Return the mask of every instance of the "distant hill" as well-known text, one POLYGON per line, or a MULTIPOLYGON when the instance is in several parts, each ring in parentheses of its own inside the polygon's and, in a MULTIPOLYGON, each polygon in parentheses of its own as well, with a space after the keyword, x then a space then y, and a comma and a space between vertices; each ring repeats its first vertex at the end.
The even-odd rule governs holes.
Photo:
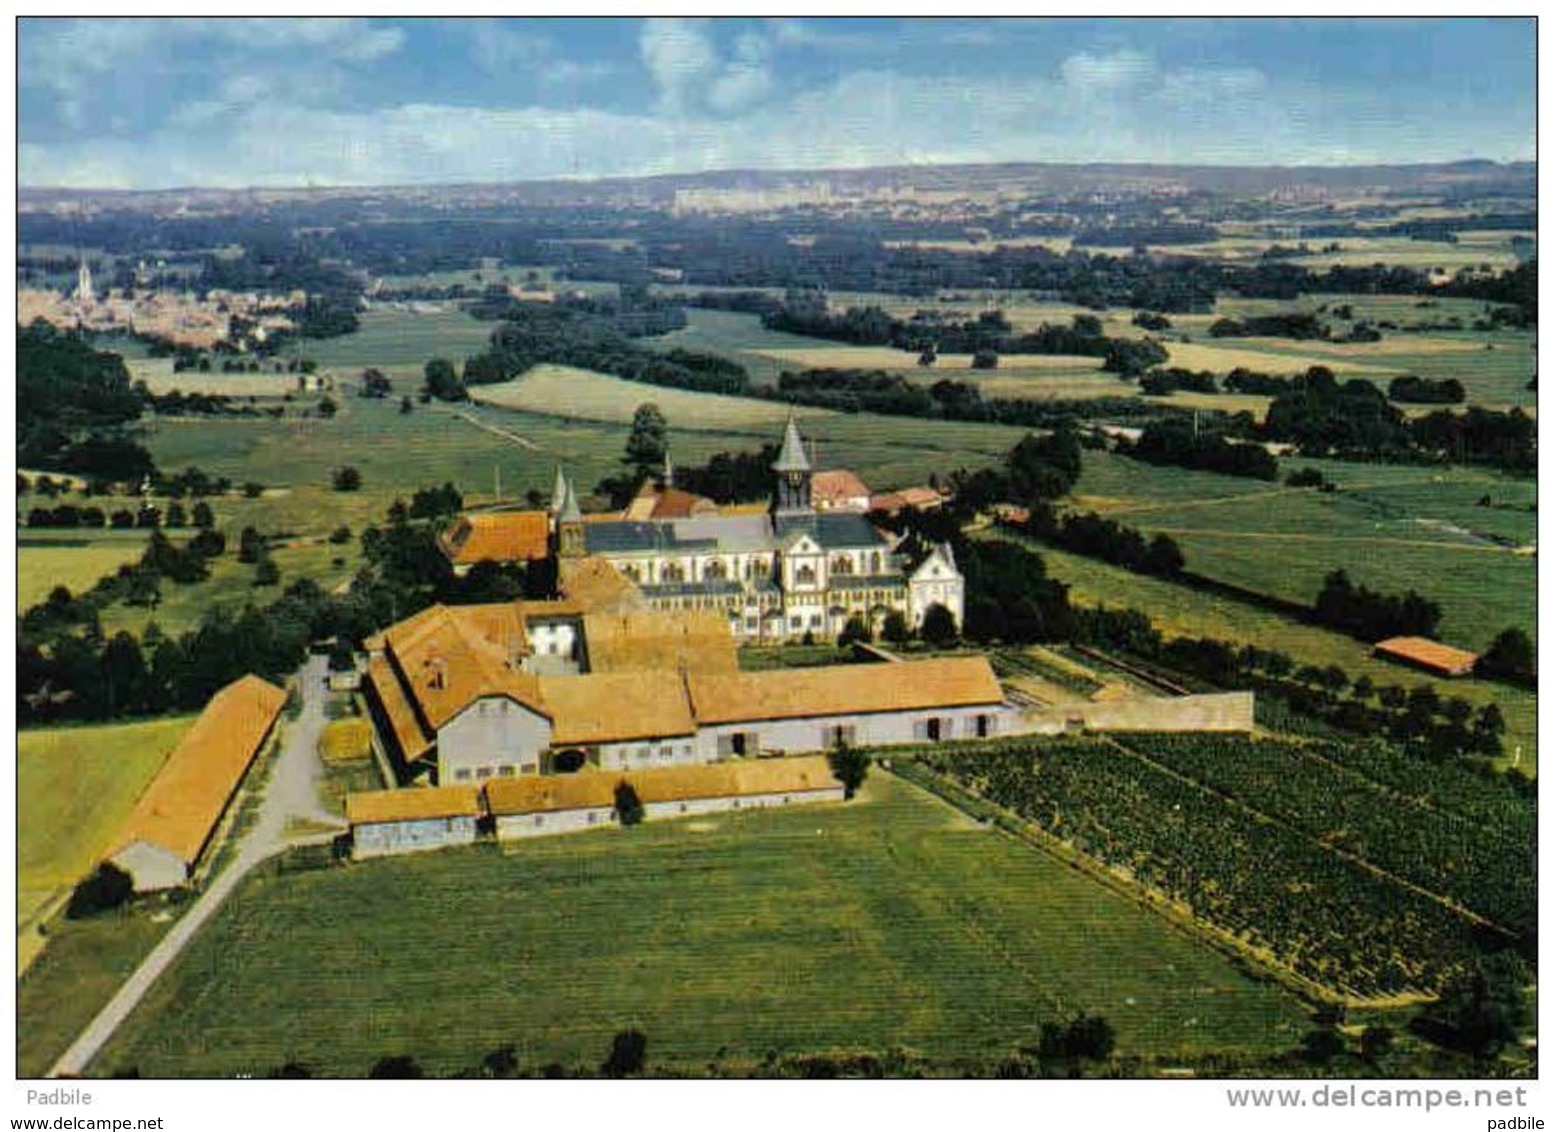
POLYGON ((1015 189, 1052 193, 1140 189, 1238 194, 1320 190, 1335 192, 1367 189, 1532 196, 1536 188, 1536 163, 1466 160, 1448 163, 1328 166, 1219 166, 1110 163, 1082 164, 1014 163, 1006 164, 889 166, 851 169, 775 170, 733 170, 648 177, 443 185, 310 188, 205 189, 194 187, 143 192, 22 187, 17 202, 21 212, 54 210, 64 207, 139 209, 159 213, 180 207, 210 210, 239 209, 319 201, 438 202, 452 204, 591 204, 659 206, 672 202, 677 191, 701 189, 761 190, 824 182, 840 194, 910 188, 920 191, 1015 189))

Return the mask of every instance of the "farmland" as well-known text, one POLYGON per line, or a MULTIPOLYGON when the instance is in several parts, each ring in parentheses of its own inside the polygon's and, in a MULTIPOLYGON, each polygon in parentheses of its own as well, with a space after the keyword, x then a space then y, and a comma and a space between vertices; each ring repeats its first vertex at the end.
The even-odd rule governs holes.
POLYGON ((144 533, 128 537, 114 537, 101 532, 69 532, 72 536, 82 534, 87 537, 36 537, 36 532, 30 532, 21 538, 17 549, 17 608, 22 611, 44 600, 55 586, 64 585, 76 594, 88 589, 102 576, 113 573, 121 564, 138 559, 144 548, 144 533))
MULTIPOLYGON (((1513 845, 1501 844, 1500 832, 1464 815, 1424 808, 1344 765, 1347 749, 1342 743, 1319 747, 1209 736, 1137 736, 1117 740, 1007 741, 988 745, 977 757, 929 755, 928 765, 1077 850, 1135 879, 1294 975, 1352 999, 1405 1001, 1431 992, 1473 960, 1474 922, 1444 896, 1442 889, 1524 918, 1532 887, 1513 845)), ((1505 826, 1511 843, 1525 845, 1531 826, 1531 806, 1500 781, 1506 811, 1519 817, 1505 826)))
POLYGON ((648 1035, 651 1066, 697 1072, 713 1060, 752 1066, 766 1055, 897 1046, 940 1059, 997 1055, 1033 1038, 1041 1021, 1085 1010, 1104 1014, 1117 1030, 1119 1053, 1171 1059, 1209 1052, 1264 1053, 1294 1045, 1304 1022, 1296 1000, 1236 972, 1224 959, 1052 859, 976 824, 882 772, 874 773, 859 803, 798 811, 721 815, 716 820, 655 824, 496 849, 461 850, 249 881, 152 993, 92 1068, 103 1074, 135 1067, 144 1075, 262 1073, 292 1059, 326 1075, 359 1075, 384 1054, 410 1054, 434 1074, 469 1068, 493 1047, 513 1042, 521 1066, 596 1064, 615 1032, 632 1024, 648 1035), (492 955, 507 955, 501 979, 490 978, 492 955), (575 978, 582 955, 590 976, 575 978))
POLYGON ((18 807, 17 851, 19 924, 28 920, 56 892, 75 883, 97 863, 142 790, 180 738, 190 721, 185 715, 147 721, 105 725, 26 730, 19 733, 17 773, 18 807))
MULTIPOLYGON (((1353 678, 1366 675, 1375 685, 1400 684, 1410 687, 1426 681, 1423 675, 1372 657, 1366 645, 1349 637, 1251 605, 1156 578, 1140 575, 1091 559, 1035 545, 1053 577, 1069 585, 1074 603, 1090 607, 1133 608, 1146 612, 1158 628, 1168 636, 1206 637, 1280 650, 1300 663, 1321 667, 1337 664, 1353 678)), ((1505 749, 1515 763, 1530 774, 1536 770, 1536 698, 1531 693, 1487 681, 1469 679, 1435 683, 1442 695, 1459 696, 1477 706, 1495 702, 1506 717, 1505 749)))
MULTIPOLYGON (((713 431, 779 431, 790 410, 782 403, 669 388, 652 388, 605 374, 559 365, 538 365, 509 382, 475 387, 470 393, 473 401, 501 408, 560 415, 615 424, 630 424, 637 407, 647 399, 658 405, 672 425, 713 431)), ((799 409, 796 414, 807 419, 828 414, 812 409, 799 409)))
POLYGON ((1507 624, 1533 631, 1535 561, 1491 540, 1503 537, 1515 548, 1535 539, 1535 483, 1482 470, 1348 464, 1334 461, 1289 461, 1289 467, 1312 466, 1340 486, 1335 493, 1321 493, 1172 468, 1143 469, 1121 457, 1088 452, 1073 503, 1151 532, 1169 533, 1182 547, 1192 570, 1248 588, 1297 601, 1312 602, 1327 572, 1345 568, 1358 583, 1389 593, 1415 588, 1441 605, 1443 638, 1474 648, 1484 647, 1507 624), (1486 495, 1495 506, 1479 506, 1486 495))

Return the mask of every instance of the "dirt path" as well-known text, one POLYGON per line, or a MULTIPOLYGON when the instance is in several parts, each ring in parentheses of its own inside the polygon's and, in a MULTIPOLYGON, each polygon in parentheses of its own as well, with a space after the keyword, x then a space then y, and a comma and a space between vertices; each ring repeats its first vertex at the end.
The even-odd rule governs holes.
POLYGON ((296 675, 303 706, 299 717, 287 724, 276 763, 264 788, 259 818, 242 838, 234 858, 208 886, 49 1071, 51 1077, 81 1075, 135 1007, 236 887, 258 864, 294 846, 327 842, 344 826, 318 802, 316 784, 323 768, 316 750, 327 719, 323 711, 327 693, 327 658, 311 656, 296 675), (287 833, 293 820, 325 825, 329 831, 297 838, 287 833))
POLYGON ((540 450, 540 446, 534 442, 520 435, 501 428, 483 420, 473 413, 463 410, 451 410, 452 415, 490 433, 513 442, 527 449, 536 451, 540 450))

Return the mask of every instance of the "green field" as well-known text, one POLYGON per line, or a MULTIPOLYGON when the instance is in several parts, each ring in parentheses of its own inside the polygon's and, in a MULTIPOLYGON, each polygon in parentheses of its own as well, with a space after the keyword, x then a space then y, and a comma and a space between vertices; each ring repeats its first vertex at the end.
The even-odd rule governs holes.
POLYGON ((18 924, 24 923, 60 889, 72 885, 95 866, 138 797, 187 728, 191 716, 172 716, 143 722, 23 730, 18 733, 17 760, 18 821, 17 838, 18 924))
MULTIPOLYGON (((1352 679, 1365 674, 1377 685, 1395 684, 1408 687, 1431 682, 1424 673, 1374 658, 1365 643, 1240 601, 1205 593, 1167 581, 1132 573, 1099 561, 1030 543, 1046 562, 1050 575, 1070 586, 1070 597, 1077 605, 1140 609, 1167 636, 1210 637, 1283 651, 1300 664, 1341 666, 1352 679)), ((1492 702, 1499 705, 1508 725, 1504 743, 1509 764, 1521 750, 1519 765, 1529 773, 1536 773, 1536 695, 1489 681, 1463 679, 1434 682, 1442 697, 1459 696, 1478 706, 1492 702)))
POLYGON ((176 908, 147 908, 120 911, 86 920, 60 920, 51 925, 48 947, 18 981, 16 999, 16 1074, 19 1079, 43 1077, 54 1062, 81 1033, 172 926, 176 908))
MULTIPOLYGON (((114 573, 121 564, 138 560, 144 548, 144 537, 118 537, 94 530, 68 532, 71 537, 38 538, 33 531, 22 534, 17 551, 17 609, 23 611, 44 600, 57 585, 64 585, 73 593, 78 594, 90 589, 101 576, 114 573)), ((52 505, 38 497, 36 505, 29 500, 24 506, 52 505)))
POLYGON ((1119 1054, 1169 1059, 1214 1051, 1264 1053, 1291 1047, 1305 1028, 1301 1004, 1270 984, 1251 981, 1221 957, 1057 861, 988 829, 882 772, 873 774, 862 803, 729 815, 536 841, 503 852, 489 846, 248 881, 123 1027, 92 1070, 159 1076, 260 1074, 295 1059, 319 1074, 360 1076, 382 1055, 407 1054, 441 1075, 474 1066, 489 1049, 512 1043, 521 1064, 597 1065, 618 1030, 634 1025, 647 1034, 649 1066, 699 1072, 714 1058, 753 1066, 768 1054, 897 1047, 935 1057, 998 1055, 1035 1039, 1041 1022, 1086 1010, 1104 1015, 1117 1029, 1119 1054))
POLYGON ((1168 532, 1182 547, 1191 570, 1262 592, 1310 604, 1328 572, 1344 568, 1357 583, 1389 593, 1413 588, 1440 604, 1442 639, 1470 648, 1483 648, 1502 629, 1513 624, 1534 635, 1536 558, 1493 543, 1491 535, 1523 546, 1536 538, 1536 483, 1470 467, 1449 469, 1292 460, 1283 461, 1284 470, 1311 465, 1340 486, 1331 494, 1258 481, 1138 463, 1112 454, 1088 452, 1073 502, 1078 509, 1092 509, 1149 532, 1168 532), (1477 506, 1485 495, 1497 506, 1477 506))

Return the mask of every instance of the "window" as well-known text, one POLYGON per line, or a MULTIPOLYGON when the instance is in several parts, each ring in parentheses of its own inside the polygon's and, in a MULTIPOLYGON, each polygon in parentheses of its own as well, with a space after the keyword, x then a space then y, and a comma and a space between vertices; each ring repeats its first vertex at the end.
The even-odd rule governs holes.
POLYGON ((472 775, 468 768, 461 768, 456 771, 454 776, 456 781, 468 781, 472 775))
POLYGON ((515 768, 510 764, 505 764, 500 767, 498 772, 501 777, 512 777, 515 772, 515 768))
POLYGON ((838 747, 844 745, 854 745, 856 741, 856 725, 849 724, 822 727, 822 748, 829 748, 838 747))
POLYGON ((596 824, 597 816, 596 812, 590 811, 587 816, 587 823, 590 825, 596 824))
POLYGON ((980 714, 975 717, 975 733, 978 738, 986 738, 991 732, 991 717, 986 714, 980 714))
POLYGON ((807 563, 798 567, 795 573, 795 581, 797 585, 814 585, 816 581, 816 574, 814 568, 807 563))
POLYGON ((528 775, 537 773, 539 767, 537 763, 530 762, 521 764, 520 773, 528 775))
POLYGON ((815 613, 810 616, 810 626, 813 628, 822 628, 824 624, 824 619, 823 614, 815 613))
POLYGON ((789 625, 790 629, 797 630, 802 627, 802 615, 794 614, 789 619, 789 625))
POLYGON ((931 741, 937 742, 942 740, 944 736, 943 720, 937 717, 931 717, 926 722, 926 737, 931 741))
POLYGON ((477 780, 484 780, 492 777, 492 768, 487 766, 478 768, 476 775, 477 780))
POLYGON ((543 815, 536 814, 534 818, 534 826, 539 827, 543 825, 543 815))
POLYGON ((716 752, 720 758, 730 757, 736 753, 736 743, 740 737, 736 734, 719 734, 717 738, 716 752))
POLYGON ((724 563, 720 560, 714 560, 708 564, 704 572, 704 577, 710 580, 723 580, 727 577, 728 571, 724 563))
POLYGON ((682 802, 679 805, 679 813, 683 814, 688 812, 688 808, 686 803, 682 802))

